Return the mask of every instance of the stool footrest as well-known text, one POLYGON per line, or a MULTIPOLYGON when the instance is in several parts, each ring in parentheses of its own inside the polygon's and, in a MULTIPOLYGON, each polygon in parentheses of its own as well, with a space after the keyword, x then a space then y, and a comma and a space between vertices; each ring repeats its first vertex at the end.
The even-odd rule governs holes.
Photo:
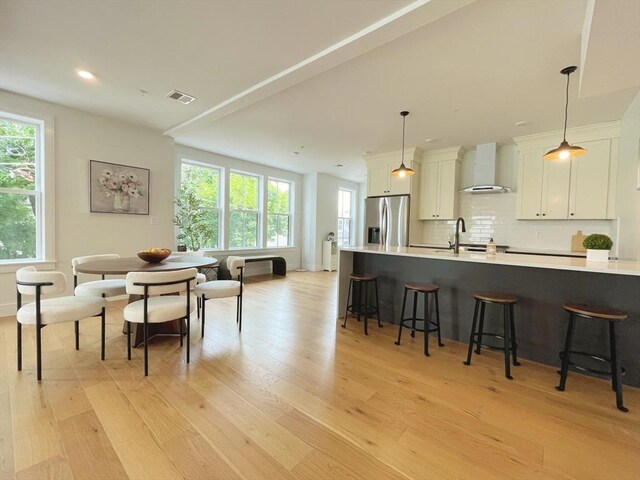
MULTIPOLYGON (((577 370, 594 374, 608 379, 612 379, 612 371, 610 370, 606 371, 594 369, 574 363, 569 359, 569 366, 577 370)), ((570 355, 576 355, 582 357, 587 357, 593 360, 611 365, 611 359, 589 352, 579 351, 570 351, 570 355)), ((620 365, 620 373, 623 377, 625 374, 625 368, 620 365)), ((560 350, 559 357, 562 361, 564 357, 564 352, 560 350)))
MULTIPOLYGON (((401 320, 401 325, 402 323, 403 328, 407 328, 419 332, 425 332, 424 324, 424 319, 418 318, 406 318, 401 320), (416 325, 415 329, 412 325, 415 319, 415 323, 419 322, 423 322, 423 328, 416 325)), ((437 323, 430 320, 428 320, 426 324, 430 324, 434 326, 434 328, 428 328, 426 332, 434 332, 438 330, 437 323)))
MULTIPOLYGON (((492 350, 503 351, 505 350, 504 346, 488 345, 490 344, 481 343, 476 339, 472 341, 475 345, 479 345, 482 347, 492 350)), ((474 333, 472 337, 477 337, 481 335, 484 337, 489 336, 487 337, 492 337, 500 339, 504 342, 504 337, 502 334, 492 333, 483 332, 482 334, 478 333, 474 333)))

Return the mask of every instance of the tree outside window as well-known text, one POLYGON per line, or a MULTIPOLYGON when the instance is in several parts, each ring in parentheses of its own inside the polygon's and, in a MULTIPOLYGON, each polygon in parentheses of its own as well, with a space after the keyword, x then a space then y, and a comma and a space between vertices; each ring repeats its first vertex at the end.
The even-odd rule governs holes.
POLYGON ((267 217, 267 247, 276 247, 291 246, 291 240, 290 229, 291 221, 291 215, 290 211, 291 205, 291 183, 284 181, 273 179, 269 179, 268 184, 267 217))
POLYGON ((42 177, 40 156, 42 151, 40 142, 41 122, 34 119, 33 123, 26 121, 19 121, 0 114, 0 260, 29 259, 41 259, 42 231, 42 177))
POLYGON ((259 207, 260 179, 258 176, 250 175, 231 171, 229 179, 229 248, 258 248, 258 243, 259 207))
POLYGON ((338 194, 338 218, 337 241, 339 246, 348 246, 352 244, 353 209, 352 207, 353 201, 353 191, 343 189, 339 189, 338 194))
POLYGON ((177 207, 175 223, 178 227, 178 242, 185 244, 190 251, 197 251, 202 248, 220 248, 220 185, 221 171, 217 168, 202 166, 187 162, 183 162, 181 166, 181 189, 175 203, 177 207))

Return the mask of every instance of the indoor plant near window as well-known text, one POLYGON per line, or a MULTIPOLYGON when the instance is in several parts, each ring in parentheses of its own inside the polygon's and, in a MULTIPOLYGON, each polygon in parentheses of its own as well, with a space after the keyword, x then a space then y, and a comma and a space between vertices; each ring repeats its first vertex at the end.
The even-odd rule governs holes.
POLYGON ((583 242, 583 246, 587 249, 587 261, 592 262, 608 262, 610 249, 612 248, 613 242, 610 237, 604 234, 600 234, 594 233, 595 234, 588 235, 583 242))
POLYGON ((174 223, 178 228, 177 238, 179 242, 187 247, 187 250, 195 252, 199 251, 205 244, 209 230, 207 223, 206 212, 200 208, 200 201, 195 193, 192 189, 183 187, 174 202, 177 208, 174 218, 174 223))

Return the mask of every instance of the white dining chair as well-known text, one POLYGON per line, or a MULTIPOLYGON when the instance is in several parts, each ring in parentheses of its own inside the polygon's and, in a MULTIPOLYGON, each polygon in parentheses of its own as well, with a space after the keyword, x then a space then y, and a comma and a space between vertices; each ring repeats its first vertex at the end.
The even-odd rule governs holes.
MULTIPOLYGON (((174 258, 179 257, 188 259, 188 257, 201 256, 196 254, 199 252, 172 252, 169 258, 174 258)), ((192 285, 192 291, 194 290, 196 285, 206 282, 207 278, 205 274, 199 271, 197 274, 195 285, 192 285)), ((199 319, 200 315, 201 301, 199 297, 197 297, 197 316, 199 319)))
POLYGON ((85 263, 94 261, 118 259, 121 256, 117 254, 101 254, 97 255, 91 255, 72 258, 72 267, 74 279, 74 294, 77 296, 96 296, 105 298, 117 296, 126 294, 126 282, 124 278, 112 279, 106 279, 104 274, 101 280, 90 281, 78 284, 79 274, 77 270, 77 266, 85 263))
MULTIPOLYGON (((52 324, 73 321, 77 325, 78 321, 90 317, 101 316, 101 360, 105 359, 105 299, 101 297, 85 297, 69 296, 44 299, 43 296, 60 294, 66 292, 66 277, 63 272, 51 271, 38 271, 33 265, 19 269, 16 273, 17 299, 17 361, 18 371, 22 371, 22 325, 34 325, 36 329, 36 352, 37 380, 41 381, 41 330, 44 326, 52 324), (34 302, 22 305, 22 295, 30 295, 35 297, 34 302)), ((79 350, 79 329, 75 328, 75 349, 79 350)))
POLYGON ((205 310, 206 300, 214 298, 221 298, 236 297, 236 320, 240 332, 242 327, 242 311, 243 289, 243 272, 245 265, 245 258, 236 256, 229 256, 226 260, 226 265, 233 279, 231 280, 215 280, 202 283, 196 286, 195 291, 197 297, 201 299, 201 336, 204 337, 205 327, 205 310), (238 278, 234 281, 233 278, 238 278))
POLYGON ((190 363, 190 314, 194 311, 195 304, 192 300, 190 291, 192 284, 196 282, 197 268, 188 269, 165 272, 129 272, 126 277, 126 290, 129 295, 141 295, 142 299, 128 304, 124 309, 124 317, 127 328, 127 358, 131 360, 131 323, 143 324, 144 352, 144 375, 148 376, 148 323, 162 323, 180 319, 180 345, 183 346, 183 318, 187 324, 187 331, 186 362, 190 363))

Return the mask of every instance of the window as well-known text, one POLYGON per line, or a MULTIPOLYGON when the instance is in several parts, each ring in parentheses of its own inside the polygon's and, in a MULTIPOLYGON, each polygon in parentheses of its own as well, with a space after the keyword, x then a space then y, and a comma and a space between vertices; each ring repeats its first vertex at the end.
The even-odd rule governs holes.
POLYGON ((353 200, 353 191, 341 189, 338 190, 338 230, 337 241, 339 246, 346 246, 352 244, 353 208, 352 209, 353 200))
POLYGON ((202 248, 221 248, 220 239, 220 223, 221 212, 220 205, 221 191, 220 187, 221 172, 219 168, 204 166, 189 162, 183 161, 181 167, 181 192, 178 200, 187 210, 195 213, 185 216, 185 225, 180 227, 179 241, 187 246, 191 250, 198 250, 202 248))
POLYGON ((267 216, 267 247, 276 247, 291 246, 291 240, 290 227, 291 223, 291 183, 284 181, 273 179, 268 179, 267 216))
POLYGON ((0 261, 22 260, 44 260, 44 210, 43 125, 43 121, 0 112, 0 261))
POLYGON ((252 175, 235 172, 231 172, 229 178, 229 248, 254 248, 258 247, 258 231, 260 207, 259 205, 260 191, 260 177, 252 175))

